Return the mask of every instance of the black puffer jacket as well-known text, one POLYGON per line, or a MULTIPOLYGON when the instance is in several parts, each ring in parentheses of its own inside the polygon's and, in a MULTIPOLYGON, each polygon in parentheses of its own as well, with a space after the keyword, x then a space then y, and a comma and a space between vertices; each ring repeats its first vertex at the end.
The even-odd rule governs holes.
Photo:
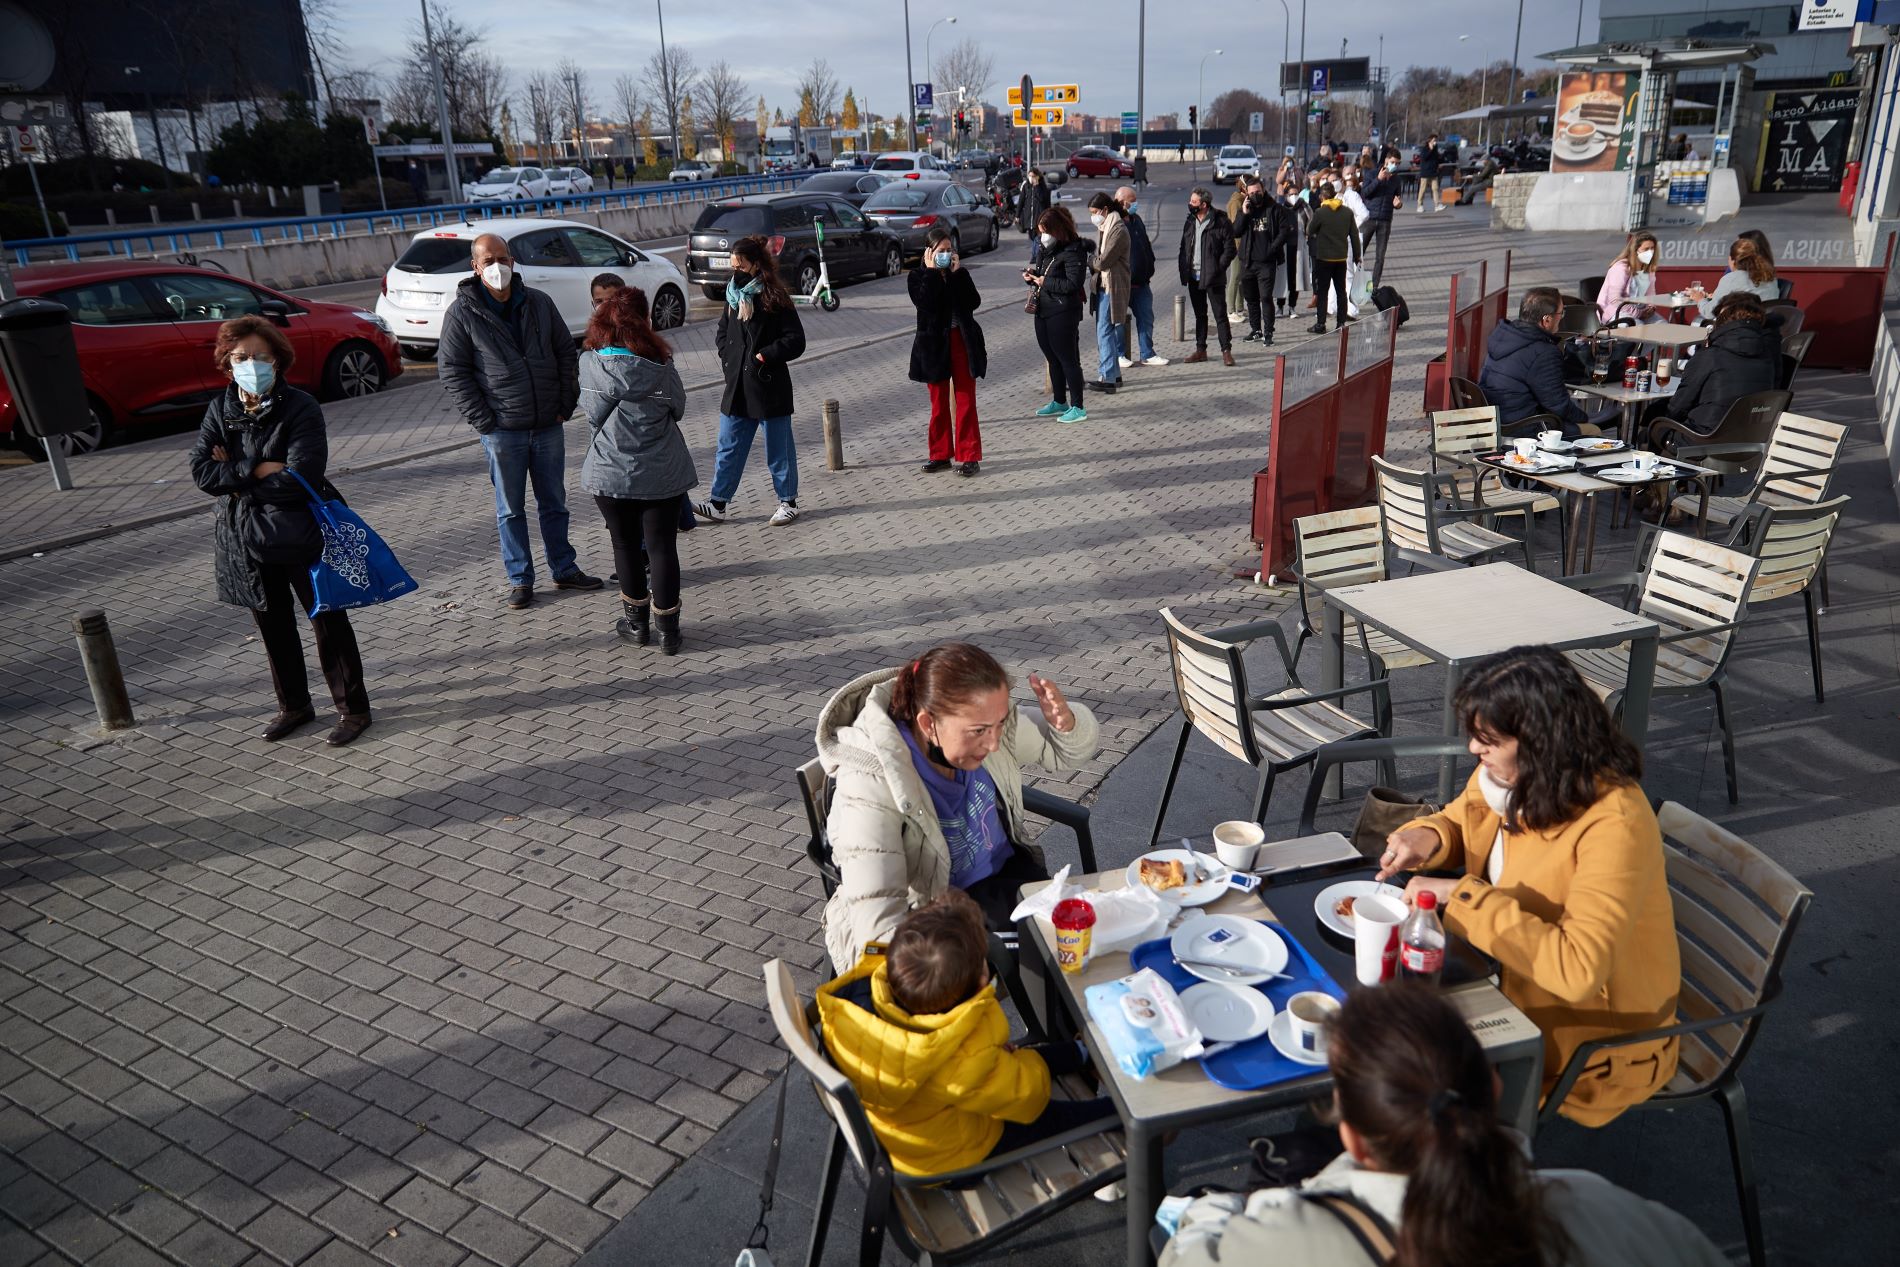
POLYGON ((1501 422, 1508 425, 1540 413, 1549 413, 1568 423, 1581 423, 1589 417, 1569 396, 1564 379, 1561 347, 1556 337, 1529 323, 1514 320, 1500 323, 1490 334, 1479 384, 1489 402, 1499 408, 1501 422))
POLYGON ((1036 315, 1038 320, 1080 321, 1085 308, 1085 289, 1090 272, 1089 258, 1093 251, 1093 244, 1079 238, 1068 243, 1045 249, 1037 266, 1032 270, 1045 278, 1040 288, 1036 315))
POLYGON ((952 378, 951 334, 954 329, 962 334, 970 372, 975 379, 987 376, 987 354, 982 331, 975 318, 981 297, 968 270, 958 266, 954 271, 922 266, 908 272, 909 295, 917 311, 917 323, 910 359, 909 376, 914 382, 939 383, 952 378))
POLYGON ((1264 196, 1260 204, 1244 207, 1233 227, 1236 246, 1237 266, 1246 271, 1260 271, 1277 266, 1283 256, 1285 247, 1297 231, 1297 220, 1292 210, 1273 198, 1264 196))
MULTIPOLYGON (((1225 290, 1227 270, 1236 257, 1233 227, 1225 213, 1218 208, 1209 207, 1202 245, 1202 277, 1198 284, 1205 291, 1225 290)), ((1199 221, 1190 212, 1184 219, 1178 257, 1179 276, 1182 286, 1194 285, 1194 240, 1199 221)))
POLYGON ((1020 187, 1019 200, 1019 225, 1027 236, 1037 232, 1037 223, 1042 213, 1051 207, 1052 189, 1046 176, 1035 182, 1024 179, 1020 187))
POLYGON ((190 460, 193 479, 203 492, 220 499, 214 526, 214 569, 220 601, 259 610, 267 606, 259 570, 261 564, 307 569, 321 554, 323 540, 305 490, 289 472, 293 470, 328 500, 338 496, 326 478, 327 438, 321 407, 308 393, 279 383, 266 398, 269 407, 256 416, 244 411, 235 386, 230 386, 207 407, 190 460), (251 474, 256 466, 265 461, 283 463, 289 470, 258 479, 251 474), (215 447, 222 447, 227 457, 221 462, 212 455, 215 447))
POLYGON ((1704 344, 1689 361, 1676 392, 1665 407, 1668 415, 1705 434, 1713 432, 1734 400, 1746 394, 1774 390, 1779 386, 1782 350, 1780 337, 1757 321, 1737 320, 1715 327, 1704 344))
POLYGON ((1143 219, 1137 214, 1130 213, 1126 217, 1126 225, 1130 233, 1130 281, 1132 286, 1146 286, 1150 284, 1156 270, 1156 260, 1151 239, 1143 219))
POLYGON ((720 411, 728 416, 763 419, 791 416, 794 410, 793 390, 788 363, 802 355, 806 345, 805 333, 795 307, 768 310, 755 304, 753 320, 741 321, 734 307, 724 306, 716 331, 716 342, 725 378, 720 411))
POLYGON ((458 285, 458 293, 443 319, 437 358, 439 378, 466 420, 482 435, 497 430, 536 430, 560 424, 573 412, 578 401, 578 350, 553 300, 544 292, 528 287, 517 275, 511 283, 510 302, 525 305, 513 320, 519 323, 520 336, 489 304, 479 278, 472 275, 458 285))

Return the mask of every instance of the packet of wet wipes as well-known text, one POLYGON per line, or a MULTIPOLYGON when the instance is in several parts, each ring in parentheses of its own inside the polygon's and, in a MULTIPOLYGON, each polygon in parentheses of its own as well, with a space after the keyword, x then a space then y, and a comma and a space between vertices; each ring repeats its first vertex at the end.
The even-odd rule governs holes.
POLYGON ((1202 1053, 1202 1034, 1186 1014, 1173 987, 1151 969, 1144 969, 1117 980, 1088 987, 1084 993, 1089 1014, 1101 1030, 1117 1065, 1133 1078, 1142 1079, 1202 1053))

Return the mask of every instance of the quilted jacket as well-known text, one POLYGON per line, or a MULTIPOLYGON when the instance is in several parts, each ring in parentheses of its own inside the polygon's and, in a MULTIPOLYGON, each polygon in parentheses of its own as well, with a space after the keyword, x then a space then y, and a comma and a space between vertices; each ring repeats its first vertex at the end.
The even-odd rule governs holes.
POLYGON ((1046 1062, 1035 1052, 1008 1050, 1009 1024, 992 985, 943 1015, 911 1015, 895 1002, 887 977, 887 961, 877 953, 867 955, 849 972, 819 988, 817 998, 825 1046, 833 1063, 853 1084, 873 1128, 898 1172, 914 1175, 938 1174, 977 1164, 995 1148, 1005 1121, 1027 1124, 1049 1105, 1051 1080, 1046 1062))

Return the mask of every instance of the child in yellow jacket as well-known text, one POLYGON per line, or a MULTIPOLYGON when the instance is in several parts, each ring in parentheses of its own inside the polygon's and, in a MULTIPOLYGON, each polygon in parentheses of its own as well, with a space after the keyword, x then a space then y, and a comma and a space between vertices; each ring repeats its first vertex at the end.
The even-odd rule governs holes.
POLYGON ((834 1064, 853 1082, 873 1129, 899 1172, 916 1176, 958 1170, 1114 1114, 1109 1100, 1051 1101, 1051 1076, 1079 1071, 1086 1058, 1077 1042, 1018 1048, 1009 1043, 1009 1025, 989 976, 986 929, 981 909, 962 891, 953 889, 901 920, 886 948, 871 947, 853 970, 819 988, 817 998, 824 1044, 834 1064))

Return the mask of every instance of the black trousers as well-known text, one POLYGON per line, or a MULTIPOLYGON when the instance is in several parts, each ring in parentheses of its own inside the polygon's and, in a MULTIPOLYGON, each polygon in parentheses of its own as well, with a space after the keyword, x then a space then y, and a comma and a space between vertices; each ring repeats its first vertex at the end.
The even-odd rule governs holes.
MULTIPOLYGON (((308 569, 259 565, 268 606, 252 613, 267 654, 280 712, 300 712, 312 706, 307 671, 298 625, 314 600, 308 569)), ((339 714, 366 718, 370 711, 359 648, 346 612, 332 612, 309 618, 320 665, 339 714)))
POLYGON ((1314 288, 1317 299, 1316 325, 1324 327, 1328 310, 1328 293, 1330 288, 1336 302, 1335 325, 1343 324, 1347 318, 1347 260, 1333 261, 1314 259, 1314 288))
POLYGON ((1285 270, 1287 303, 1290 309, 1296 303, 1298 291, 1298 259, 1299 249, 1297 243, 1289 242, 1284 249, 1283 266, 1285 270))
POLYGON ((1374 217, 1368 220, 1361 230, 1362 242, 1362 259, 1365 254, 1372 254, 1373 260, 1371 282, 1375 289, 1380 283, 1393 225, 1392 217, 1382 219, 1374 217))
MULTIPOLYGON (((1188 292, 1195 319, 1195 342, 1198 350, 1205 351, 1207 345, 1210 293, 1198 283, 1189 283, 1188 292)), ((1225 305, 1224 287, 1211 294, 1212 306, 1219 347, 1225 352, 1231 349, 1232 339, 1228 309, 1225 305)))
POLYGON ((610 534, 621 595, 635 601, 648 599, 650 579, 652 603, 663 611, 678 607, 680 600, 681 578, 677 542, 680 498, 672 497, 660 500, 625 499, 596 495, 594 499, 610 534))
POLYGON ((1276 264, 1271 262, 1262 266, 1245 269, 1241 274, 1241 293, 1247 308, 1250 331, 1257 333, 1263 333, 1270 339, 1273 333, 1276 315, 1274 303, 1276 284, 1276 264))
POLYGON ((1079 343, 1080 315, 1055 314, 1045 315, 1039 311, 1035 317, 1035 327, 1038 344, 1047 361, 1052 401, 1078 407, 1083 407, 1084 382, 1079 343))

